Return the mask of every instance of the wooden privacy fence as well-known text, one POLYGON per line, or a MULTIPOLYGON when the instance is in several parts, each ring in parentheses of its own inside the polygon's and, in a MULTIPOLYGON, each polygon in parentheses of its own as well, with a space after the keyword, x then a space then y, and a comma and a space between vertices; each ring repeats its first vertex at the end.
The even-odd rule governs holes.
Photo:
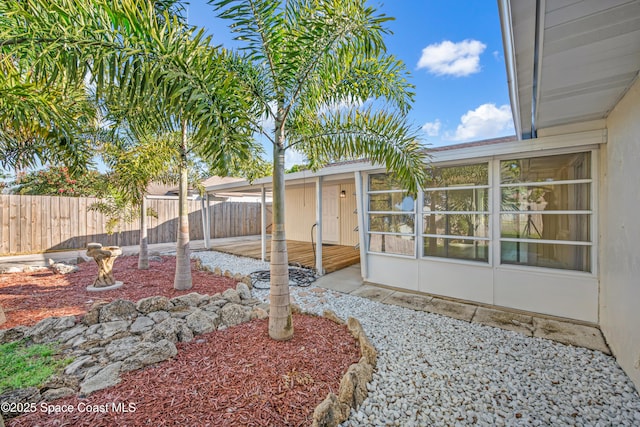
MULTIPOLYGON (((37 253, 48 251, 82 249, 90 242, 99 242, 105 245, 130 246, 139 244, 139 220, 130 223, 120 223, 112 235, 106 233, 107 216, 87 208, 99 199, 94 198, 45 196, 0 195, 0 255, 7 255, 37 253)), ((211 237, 218 238, 260 234, 261 214, 261 203, 229 202, 210 202, 209 214, 211 237)), ((153 198, 147 200, 147 206, 157 212, 158 218, 148 217, 148 234, 149 244, 175 242, 177 237, 178 226, 178 200, 174 198, 161 199, 153 198)), ((201 200, 189 200, 189 214, 190 236, 192 240, 204 239, 201 209, 202 204, 201 200)))

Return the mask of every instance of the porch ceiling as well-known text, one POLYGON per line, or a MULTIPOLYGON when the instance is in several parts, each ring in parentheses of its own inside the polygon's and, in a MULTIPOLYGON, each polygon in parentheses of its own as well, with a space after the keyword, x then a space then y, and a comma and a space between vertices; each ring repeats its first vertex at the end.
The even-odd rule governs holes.
POLYGON ((640 0, 605 0, 591 1, 569 0, 499 0, 501 18, 503 29, 514 117, 520 138, 534 137, 537 130, 555 126, 606 118, 611 111, 637 78, 640 67, 640 0))

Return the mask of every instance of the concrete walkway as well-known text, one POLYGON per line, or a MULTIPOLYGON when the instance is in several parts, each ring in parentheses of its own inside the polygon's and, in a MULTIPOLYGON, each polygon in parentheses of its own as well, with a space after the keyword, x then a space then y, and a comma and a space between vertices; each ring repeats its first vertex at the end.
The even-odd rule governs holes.
POLYGON ((320 287, 373 300, 387 304, 391 304, 419 311, 431 312, 469 322, 478 323, 513 331, 531 337, 543 338, 575 346, 597 350, 607 354, 611 353, 599 328, 565 319, 548 316, 517 312, 493 306, 482 306, 464 302, 445 299, 427 294, 403 291, 382 286, 362 282, 359 264, 324 276, 318 279, 314 284, 320 287))

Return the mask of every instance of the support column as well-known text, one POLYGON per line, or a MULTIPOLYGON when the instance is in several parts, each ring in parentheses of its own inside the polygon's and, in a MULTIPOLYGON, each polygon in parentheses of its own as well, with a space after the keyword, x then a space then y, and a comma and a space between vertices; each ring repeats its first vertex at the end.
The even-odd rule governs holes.
POLYGON ((266 230, 267 225, 266 202, 266 192, 264 184, 261 189, 261 259, 263 262, 266 261, 266 230))
POLYGON ((205 193, 201 198, 201 208, 202 218, 203 234, 204 246, 206 249, 210 249, 210 236, 209 232, 210 228, 210 219, 208 214, 209 212, 208 193, 205 193))
POLYGON ((366 204, 365 199, 366 195, 363 190, 363 181, 361 172, 356 171, 355 174, 356 199, 357 205, 357 215, 359 235, 360 262, 362 279, 367 281, 368 275, 367 243, 366 236, 365 205, 366 204))
POLYGON ((322 177, 318 177, 316 183, 316 269, 319 275, 324 275, 322 257, 322 177))

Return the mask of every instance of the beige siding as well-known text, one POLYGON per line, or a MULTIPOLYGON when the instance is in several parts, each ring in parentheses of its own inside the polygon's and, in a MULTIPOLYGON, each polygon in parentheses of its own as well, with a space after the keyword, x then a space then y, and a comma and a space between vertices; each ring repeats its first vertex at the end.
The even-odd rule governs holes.
POLYGON ((285 203, 285 226, 286 238, 290 240, 311 241, 311 229, 315 221, 315 184, 308 184, 303 187, 289 188, 286 189, 285 203))
POLYGON ((346 192, 346 197, 340 200, 340 245, 353 246, 357 244, 359 240, 356 228, 358 224, 357 219, 357 214, 353 212, 357 209, 355 190, 355 183, 340 184, 340 190, 346 192))
MULTIPOLYGON (((316 220, 316 191, 315 182, 304 186, 292 188, 287 188, 285 202, 285 213, 286 235, 287 239, 311 242, 311 229, 316 220)), ((345 191, 346 195, 344 199, 340 198, 339 205, 340 237, 338 244, 342 245, 353 246, 358 243, 358 233, 355 229, 357 225, 357 216, 354 212, 356 208, 355 183, 344 183, 339 185, 339 191, 345 191)), ((336 185, 332 183, 325 183, 325 185, 336 185)), ((314 231, 314 241, 315 239, 315 229, 314 231)))
POLYGON ((640 264, 637 257, 640 252, 640 223, 637 216, 640 211, 640 191, 638 190, 640 153, 640 80, 636 82, 614 109, 607 120, 608 134, 608 143, 603 145, 603 154, 601 158, 600 213, 600 325, 618 362, 634 382, 636 387, 640 387, 640 313, 637 306, 640 299, 640 264))

